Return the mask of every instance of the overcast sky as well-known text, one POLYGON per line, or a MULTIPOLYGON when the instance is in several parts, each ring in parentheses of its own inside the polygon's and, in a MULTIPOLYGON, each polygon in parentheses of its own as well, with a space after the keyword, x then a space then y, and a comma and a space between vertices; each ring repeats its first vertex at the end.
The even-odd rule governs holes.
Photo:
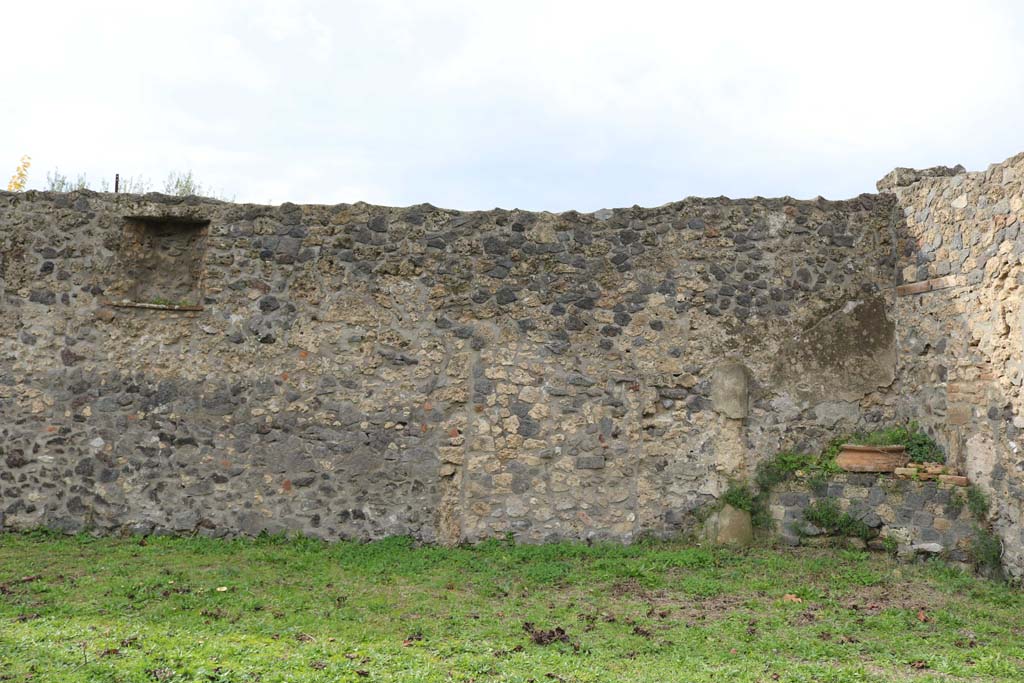
POLYGON ((269 2, 109 2, 4 2, 0 27, 4 95, 0 99, 0 169, 4 186, 22 153, 33 156, 30 187, 43 187, 47 171, 86 173, 94 184, 115 174, 145 176, 159 190, 169 170, 193 170, 200 181, 239 201, 407 204, 425 202, 452 208, 579 209, 660 204, 693 195, 847 197, 874 190, 874 182, 894 167, 962 163, 974 171, 1024 150, 1024 2, 824 2, 484 0, 269 2))

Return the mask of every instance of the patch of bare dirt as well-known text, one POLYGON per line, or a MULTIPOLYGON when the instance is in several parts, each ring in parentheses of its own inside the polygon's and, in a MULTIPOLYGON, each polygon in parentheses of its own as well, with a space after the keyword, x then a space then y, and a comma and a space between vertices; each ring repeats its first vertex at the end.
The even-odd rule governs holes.
POLYGON ((949 597, 926 585, 910 585, 903 583, 892 583, 860 588, 845 598, 841 604, 847 609, 873 615, 887 609, 913 610, 917 612, 926 612, 945 606, 949 601, 949 597))
POLYGON ((986 677, 965 677, 955 676, 942 672, 931 670, 926 663, 921 660, 915 660, 906 663, 902 668, 885 667, 872 662, 865 662, 864 668, 871 676, 871 680, 886 681, 901 681, 916 680, 921 677, 927 676, 931 680, 947 680, 971 683, 991 680, 986 677))
POLYGON ((796 626, 805 626, 816 622, 819 617, 818 613, 821 608, 819 605, 809 605, 807 608, 795 616, 791 621, 792 624, 796 626))
POLYGON ((750 599, 751 595, 723 594, 704 598, 688 596, 662 589, 654 590, 645 589, 635 578, 613 583, 610 592, 615 597, 625 597, 648 603, 648 616, 656 616, 661 619, 672 617, 692 624, 695 621, 712 621, 725 618, 742 607, 744 602, 750 599))
POLYGON ((38 575, 25 576, 18 579, 14 579, 0 584, 0 594, 5 595, 10 595, 14 593, 13 587, 22 584, 30 583, 41 579, 42 575, 36 574, 38 575))
POLYGON ((634 597, 645 601, 650 593, 634 578, 613 582, 610 592, 613 597, 634 597))
POLYGON ((571 641, 566 631, 561 627, 556 627, 552 629, 545 629, 537 628, 532 622, 524 622, 522 626, 524 631, 529 635, 533 643, 539 645, 548 645, 559 642, 568 644, 575 650, 579 650, 579 645, 571 641))

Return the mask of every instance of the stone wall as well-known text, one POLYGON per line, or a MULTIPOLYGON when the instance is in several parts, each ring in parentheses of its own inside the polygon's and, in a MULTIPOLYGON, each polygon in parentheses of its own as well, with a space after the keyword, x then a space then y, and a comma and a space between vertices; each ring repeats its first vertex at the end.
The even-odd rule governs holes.
POLYGON ((972 561, 970 549, 975 537, 977 524, 965 504, 966 497, 962 488, 943 486, 934 481, 915 481, 895 478, 891 475, 850 473, 836 475, 817 483, 799 478, 792 479, 774 488, 769 497, 769 510, 782 539, 791 545, 829 543, 845 540, 826 537, 824 530, 806 522, 803 512, 813 503, 826 499, 832 500, 845 513, 867 525, 877 536, 865 544, 863 539, 844 539, 879 550, 890 549, 905 557, 921 554, 929 556, 938 555, 950 561, 967 564, 972 561))
POLYGON ((1023 153, 979 173, 964 173, 962 169, 931 169, 922 173, 899 168, 879 183, 879 190, 894 193, 902 210, 897 229, 901 254, 896 301, 899 415, 921 422, 947 449, 949 461, 990 494, 995 504, 992 522, 1003 543, 1005 565, 1016 576, 1024 575, 1024 461, 1020 442, 1024 421, 1021 386, 1024 381, 1024 323, 1021 285, 1024 280, 1024 162, 1023 153))
POLYGON ((779 450, 816 450, 836 434, 915 418, 947 448, 951 460, 995 500, 993 519, 1011 574, 1024 572, 1024 461, 1019 453, 1024 318, 1021 303, 1024 154, 979 174, 944 168, 895 171, 878 184, 881 193, 843 201, 691 199, 651 209, 635 207, 590 213, 462 212, 428 206, 254 206, 152 195, 0 193, 0 522, 4 527, 191 532, 219 535, 289 530, 326 538, 410 534, 429 541, 472 541, 508 532, 525 541, 671 534, 692 525, 695 512, 779 450))
POLYGON ((694 512, 779 449, 817 449, 836 433, 895 419, 894 217, 898 216, 893 195, 866 195, 847 201, 692 199, 659 207, 556 214, 517 211, 461 212, 431 207, 240 205, 188 198, 83 193, 0 193, 0 507, 4 527, 189 532, 219 535, 289 530, 326 538, 411 534, 427 541, 473 540, 508 533, 527 541, 567 538, 634 539, 639 533, 672 534, 691 525, 694 512))

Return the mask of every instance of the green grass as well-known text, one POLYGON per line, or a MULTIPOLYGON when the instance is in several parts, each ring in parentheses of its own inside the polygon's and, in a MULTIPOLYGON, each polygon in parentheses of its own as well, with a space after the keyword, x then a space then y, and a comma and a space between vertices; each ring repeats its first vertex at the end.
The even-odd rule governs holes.
POLYGON ((161 538, 107 539, 0 534, 0 681, 125 681, 279 682, 288 681, 719 681, 998 681, 1024 680, 1024 594, 1002 584, 967 576, 939 564, 899 565, 887 557, 857 552, 755 548, 742 553, 676 544, 515 546, 495 541, 471 548, 418 547, 403 537, 369 544, 269 539, 248 542, 161 538))

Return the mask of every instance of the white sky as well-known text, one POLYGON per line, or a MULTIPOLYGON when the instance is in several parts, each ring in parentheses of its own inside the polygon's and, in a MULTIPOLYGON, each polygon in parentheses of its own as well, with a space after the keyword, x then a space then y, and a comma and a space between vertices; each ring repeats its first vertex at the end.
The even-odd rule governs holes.
POLYGON ((1 0, 0 23, 3 93, 0 97, 0 174, 3 187, 22 153, 34 158, 29 187, 43 187, 47 170, 112 179, 114 174, 147 176, 158 190, 170 170, 193 170, 201 182, 241 201, 424 203, 463 209, 500 207, 556 210, 661 204, 691 195, 845 197, 874 190, 874 182, 894 167, 964 163, 972 171, 1024 150, 1024 2, 860 2, 482 0, 271 2, 238 1, 28 2, 1 0))

